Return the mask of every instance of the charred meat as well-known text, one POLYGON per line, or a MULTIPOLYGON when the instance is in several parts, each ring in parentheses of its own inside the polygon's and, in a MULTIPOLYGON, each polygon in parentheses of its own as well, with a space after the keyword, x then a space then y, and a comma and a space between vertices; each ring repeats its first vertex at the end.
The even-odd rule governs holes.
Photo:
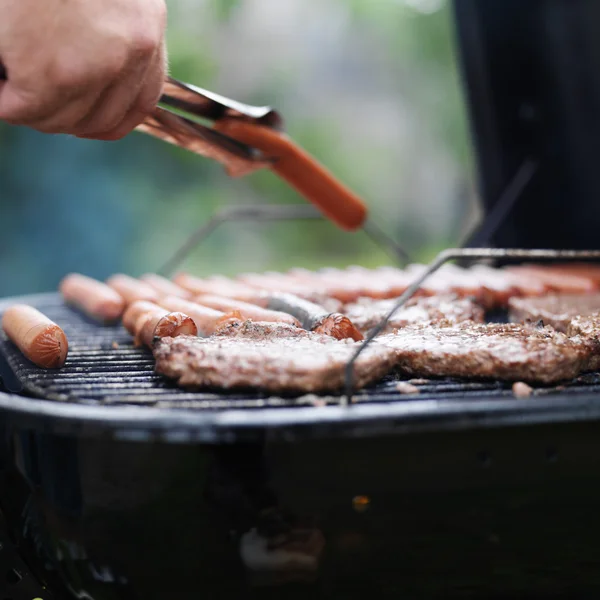
POLYGON ((417 376, 440 376, 497 379, 528 382, 551 383, 576 377, 587 366, 590 355, 590 346, 578 338, 573 339, 548 327, 513 324, 481 324, 466 322, 457 324, 449 321, 442 321, 435 325, 428 324, 412 325, 378 338, 379 342, 395 350, 397 367, 406 374, 417 376))
POLYGON ((580 339, 588 348, 590 353, 585 368, 586 372, 600 369, 600 314, 585 316, 576 316, 571 319, 567 333, 574 339, 580 339))
POLYGON ((555 294, 534 298, 512 298, 509 302, 509 313, 511 321, 524 322, 537 322, 541 320, 544 324, 553 326, 557 331, 567 332, 574 317, 592 315, 600 312, 600 294, 555 294))
MULTIPOLYGON (((326 335, 316 334, 282 323, 256 323, 248 321, 227 325, 210 338, 182 337, 161 340, 155 345, 156 371, 176 380, 180 386, 191 388, 214 387, 229 389, 261 389, 272 393, 295 392, 332 392, 342 390, 345 366, 357 349, 357 344, 350 340, 338 341, 326 335)), ((356 362, 355 373, 355 384, 361 387, 378 380, 393 368, 395 351, 375 343, 365 350, 356 362)))
MULTIPOLYGON (((455 295, 441 295, 443 296, 419 297, 413 297, 405 305, 398 309, 388 322, 384 332, 391 332, 395 329, 401 328, 411 324, 435 322, 443 319, 457 323, 470 320, 483 323, 484 317, 484 309, 470 298, 460 298, 455 295)), ((377 325, 389 314, 398 299, 386 300, 373 300, 369 298, 361 298, 355 303, 347 305, 344 309, 344 313, 365 335, 377 325)))

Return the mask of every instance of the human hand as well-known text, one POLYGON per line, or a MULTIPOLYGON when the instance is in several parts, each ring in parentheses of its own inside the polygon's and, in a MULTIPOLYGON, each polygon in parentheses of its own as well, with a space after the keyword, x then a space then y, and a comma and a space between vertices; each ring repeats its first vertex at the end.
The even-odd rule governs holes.
POLYGON ((46 133, 66 133, 82 137, 107 140, 120 139, 141 123, 158 103, 166 73, 166 53, 164 39, 166 24, 166 6, 163 0, 0 0, 0 62, 5 68, 7 80, 0 83, 0 119, 12 124, 28 126, 46 133))

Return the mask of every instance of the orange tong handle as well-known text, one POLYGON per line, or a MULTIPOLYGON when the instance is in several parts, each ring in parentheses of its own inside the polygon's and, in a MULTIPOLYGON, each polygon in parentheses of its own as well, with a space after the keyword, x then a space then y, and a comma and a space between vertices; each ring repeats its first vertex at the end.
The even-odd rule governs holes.
POLYGON ((360 198, 348 189, 317 161, 283 133, 268 127, 232 118, 226 118, 215 121, 213 128, 240 142, 256 148, 261 151, 269 158, 275 159, 270 168, 303 196, 319 208, 323 214, 343 229, 350 231, 361 228, 367 216, 367 208, 360 198))

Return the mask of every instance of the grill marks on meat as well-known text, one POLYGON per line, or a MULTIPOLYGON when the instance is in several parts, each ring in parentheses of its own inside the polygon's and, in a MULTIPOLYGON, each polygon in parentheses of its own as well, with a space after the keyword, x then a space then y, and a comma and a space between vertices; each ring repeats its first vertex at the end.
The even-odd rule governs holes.
MULTIPOLYGON (((412 298, 393 315, 383 332, 390 332, 394 330, 411 324, 436 322, 444 319, 456 323, 465 321, 484 322, 484 309, 471 298, 460 298, 455 295, 443 295, 419 298, 412 298)), ((387 316, 394 306, 398 299, 384 300, 373 300, 369 298, 361 298, 355 303, 347 305, 344 309, 344 313, 365 335, 376 326, 387 316)))
POLYGON ((546 383, 551 383, 575 377, 587 366, 590 354, 590 346, 577 339, 572 339, 548 327, 537 327, 515 324, 477 324, 469 322, 456 324, 441 321, 436 327, 426 324, 408 326, 394 333, 378 338, 380 343, 395 350, 398 367, 404 372, 416 376, 441 376, 497 379, 546 383))
POLYGON ((509 315, 511 320, 521 322, 531 321, 535 322, 542 320, 546 325, 550 325, 558 331, 567 332, 574 317, 581 316, 589 316, 600 311, 600 294, 567 294, 549 295, 537 298, 512 298, 509 302, 509 315))
MULTIPOLYGON (((282 323, 257 323, 248 322, 228 324, 209 339, 183 336, 159 340, 154 349, 157 372, 176 380, 179 385, 192 388, 213 387, 228 389, 259 389, 274 393, 297 392, 314 392, 319 393, 340 391, 344 383, 344 368, 358 347, 356 343, 349 340, 339 341, 327 336, 313 333, 282 323)), ((363 387, 379 379, 392 369, 394 362, 394 351, 378 344, 366 349, 355 363, 355 384, 363 387)))

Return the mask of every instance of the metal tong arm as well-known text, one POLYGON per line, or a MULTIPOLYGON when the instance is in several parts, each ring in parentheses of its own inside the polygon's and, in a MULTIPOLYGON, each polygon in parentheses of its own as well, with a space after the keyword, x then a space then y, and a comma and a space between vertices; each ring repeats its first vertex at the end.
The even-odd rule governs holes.
POLYGON ((137 129, 160 139, 221 163, 229 175, 235 177, 242 176, 269 165, 271 161, 259 150, 234 139, 200 121, 215 121, 226 118, 236 118, 258 123, 267 127, 282 127, 282 121, 279 115, 269 107, 258 107, 246 105, 169 77, 165 81, 163 92, 158 105, 154 111, 137 129))
POLYGON ((222 163, 230 176, 242 176, 261 168, 269 168, 303 196, 318 207, 322 213, 342 228, 351 231, 359 228, 366 222, 367 210, 362 200, 347 188, 317 161, 284 134, 282 117, 271 108, 246 105, 169 77, 165 84, 164 93, 154 113, 137 129, 222 163), (213 121, 212 128, 200 123, 197 119, 213 121))

